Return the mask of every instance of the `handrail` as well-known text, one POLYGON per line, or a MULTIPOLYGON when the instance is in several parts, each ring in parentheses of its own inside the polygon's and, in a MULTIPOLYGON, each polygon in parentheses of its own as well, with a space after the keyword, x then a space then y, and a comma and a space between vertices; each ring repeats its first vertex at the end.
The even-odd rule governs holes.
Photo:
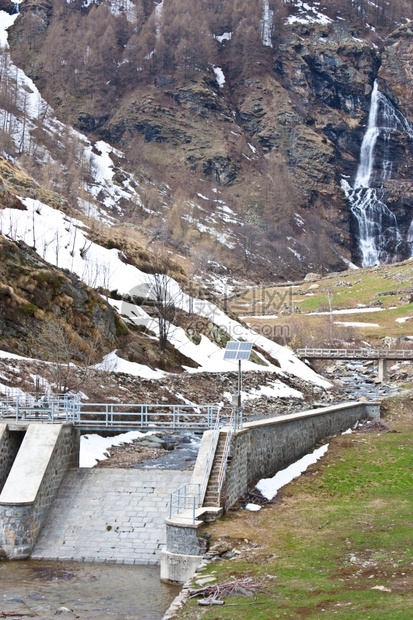
POLYGON ((221 424, 219 415, 217 415, 215 425, 212 431, 212 437, 210 449, 206 461, 203 476, 200 489, 200 495, 201 493, 200 501, 201 505, 202 505, 208 483, 212 468, 216 450, 219 439, 220 429, 220 424, 221 424))
POLYGON ((126 427, 141 428, 166 428, 170 429, 189 428, 202 430, 213 428, 219 415, 219 405, 174 404, 156 403, 152 404, 140 403, 81 403, 78 398, 58 397, 51 397, 40 404, 33 400, 20 398, 14 399, 6 397, 0 399, 0 419, 13 417, 16 421, 23 420, 31 420, 53 422, 64 422, 71 423, 78 427, 92 428, 122 428, 126 427))
POLYGON ((229 422, 227 435, 225 440, 224 449, 219 471, 218 478, 218 498, 220 497, 223 485, 226 475, 227 461, 230 454, 232 436, 233 430, 236 430, 235 426, 236 424, 236 416, 234 416, 234 410, 232 410, 229 422))
POLYGON ((195 521, 195 510, 202 506, 210 474, 212 467, 216 449, 219 438, 220 424, 219 413, 216 418, 214 427, 212 431, 212 436, 210 449, 206 461, 201 483, 189 483, 180 487, 175 491, 170 494, 169 513, 170 518, 176 514, 181 518, 186 519, 191 519, 193 524, 195 521), (192 512, 191 516, 179 514, 188 509, 188 500, 191 504, 192 512), (195 486, 196 491, 190 491, 195 486))
POLYGON ((297 349, 297 356, 302 357, 337 358, 341 357, 358 359, 356 358, 375 359, 413 359, 413 349, 381 349, 359 348, 347 349, 343 348, 329 349, 320 347, 320 348, 308 348, 297 349))
POLYGON ((194 484, 188 483, 170 494, 169 511, 169 519, 175 514, 179 514, 180 518, 183 519, 188 519, 193 523, 195 522, 196 508, 200 508, 200 484, 194 484), (190 515, 180 514, 181 513, 188 510, 191 511, 190 515), (190 491, 192 486, 195 491, 190 491))

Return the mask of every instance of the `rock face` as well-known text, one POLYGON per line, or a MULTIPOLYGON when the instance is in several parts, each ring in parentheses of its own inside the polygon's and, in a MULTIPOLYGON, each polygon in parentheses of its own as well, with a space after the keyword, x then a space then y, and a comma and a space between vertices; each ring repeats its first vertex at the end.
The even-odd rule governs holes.
MULTIPOLYGON (((186 7, 188 23, 174 0, 163 8, 153 1, 122 3, 105 0, 92 3, 34 0, 21 4, 21 13, 9 35, 13 60, 26 71, 63 120, 97 139, 103 138, 126 153, 125 165, 139 178, 161 187, 162 221, 169 221, 163 232, 164 240, 189 255, 195 244, 207 244, 218 261, 255 277, 291 278, 312 271, 341 270, 349 259, 360 263, 354 220, 340 180, 354 180, 369 112, 373 84, 378 78, 380 90, 407 120, 413 122, 413 38, 411 22, 396 29, 390 21, 377 23, 378 32, 360 26, 359 13, 348 13, 347 18, 281 25, 302 10, 292 4, 272 2, 278 11, 270 40, 261 38, 262 3, 241 4, 234 14, 230 0, 220 2, 220 9, 186 7), (235 216, 227 219, 219 213, 222 204, 230 207, 235 216), (217 66, 226 78, 217 82, 217 66), (231 244, 221 232, 230 230, 231 244), (177 218, 185 222, 176 233, 177 218)), ((404 243, 399 244, 394 258, 410 257, 408 213, 412 205, 412 137, 402 131, 393 134, 388 145, 393 168, 385 186, 385 200, 396 216, 404 243)), ((154 217, 144 225, 155 226, 154 217)))
POLYGON ((21 242, 17 244, 0 235, 0 348, 7 351, 49 359, 57 359, 61 352, 61 362, 66 363, 72 359, 90 362, 103 353, 113 348, 116 340, 117 324, 114 311, 98 294, 87 287, 72 274, 53 267, 39 258, 35 251, 21 242))

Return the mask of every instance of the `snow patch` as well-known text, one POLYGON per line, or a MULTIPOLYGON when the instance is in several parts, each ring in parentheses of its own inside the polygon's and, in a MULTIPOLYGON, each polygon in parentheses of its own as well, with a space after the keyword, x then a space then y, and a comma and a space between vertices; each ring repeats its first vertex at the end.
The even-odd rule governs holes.
POLYGON ((329 444, 325 444, 325 445, 313 451, 313 453, 306 455, 288 467, 278 472, 271 478, 263 479, 259 481, 256 487, 268 500, 272 500, 277 494, 278 490, 299 476, 311 465, 315 463, 327 452, 329 444))
POLYGON ((232 32, 226 32, 221 35, 213 35, 214 39, 221 43, 226 40, 231 40, 232 36, 232 32))
POLYGON ((81 436, 80 442, 79 467, 84 468, 90 468, 95 466, 98 461, 105 460, 109 456, 107 452, 111 447, 127 443, 131 443, 136 439, 142 437, 146 434, 139 431, 131 431, 112 437, 105 437, 95 434, 88 434, 81 436))
POLYGON ((354 327, 361 327, 359 328, 368 327, 380 327, 380 325, 376 323, 353 322, 345 322, 335 321, 334 324, 343 326, 354 327))
POLYGON ((215 75, 216 80, 220 88, 222 88, 224 86, 226 79, 225 81, 225 76, 221 68, 216 66, 213 66, 213 70, 215 75))
POLYGON ((297 15, 291 15, 287 18, 286 22, 287 24, 300 23, 306 24, 311 23, 330 24, 333 20, 316 9, 316 8, 301 0, 293 0, 292 4, 297 10, 297 15))
POLYGON ((345 309, 328 311, 318 312, 307 313, 307 316, 320 315, 327 315, 334 314, 332 315, 349 314, 368 313, 373 312, 377 312, 384 311, 386 308, 376 308, 378 307, 370 308, 363 308, 357 307, 359 308, 345 309))

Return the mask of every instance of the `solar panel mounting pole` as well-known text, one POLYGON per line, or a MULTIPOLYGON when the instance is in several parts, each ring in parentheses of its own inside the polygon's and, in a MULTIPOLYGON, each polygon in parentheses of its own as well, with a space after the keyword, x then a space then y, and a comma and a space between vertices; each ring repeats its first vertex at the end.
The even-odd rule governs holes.
POLYGON ((242 390, 242 377, 241 360, 249 360, 252 348, 252 343, 233 341, 227 343, 224 355, 224 360, 233 361, 238 360, 238 390, 237 394, 233 395, 234 419, 233 423, 234 429, 242 428, 242 400, 241 396, 242 390))
POLYGON ((243 411, 242 406, 242 376, 241 363, 241 359, 239 359, 238 362, 239 366, 238 371, 238 408, 237 412, 238 414, 236 421, 236 428, 242 428, 243 423, 242 416, 243 411))

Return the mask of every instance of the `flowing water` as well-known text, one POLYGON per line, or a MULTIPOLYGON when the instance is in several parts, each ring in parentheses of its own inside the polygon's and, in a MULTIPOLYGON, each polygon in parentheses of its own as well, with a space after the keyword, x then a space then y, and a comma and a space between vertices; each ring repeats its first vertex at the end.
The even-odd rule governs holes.
POLYGON ((65 620, 76 618, 83 620, 111 619, 116 620, 160 620, 174 598, 179 593, 180 587, 160 583, 158 566, 134 566, 110 564, 37 561, 28 561, 0 562, 0 615, 11 617, 11 612, 27 617, 50 620, 55 617, 65 620))
MULTIPOLYGON (((366 267, 392 261, 397 257, 398 250, 403 240, 395 216, 384 202, 385 198, 383 188, 385 182, 390 178, 392 170, 392 162, 390 156, 389 142, 393 133, 397 131, 408 133, 413 138, 413 131, 405 118, 378 89, 377 80, 372 90, 371 103, 367 127, 361 146, 359 163, 353 187, 343 180, 342 187, 350 203, 352 212, 356 219, 358 229, 357 238, 362 260, 362 266, 366 267)), ((410 239, 405 240, 410 244, 410 239)))

